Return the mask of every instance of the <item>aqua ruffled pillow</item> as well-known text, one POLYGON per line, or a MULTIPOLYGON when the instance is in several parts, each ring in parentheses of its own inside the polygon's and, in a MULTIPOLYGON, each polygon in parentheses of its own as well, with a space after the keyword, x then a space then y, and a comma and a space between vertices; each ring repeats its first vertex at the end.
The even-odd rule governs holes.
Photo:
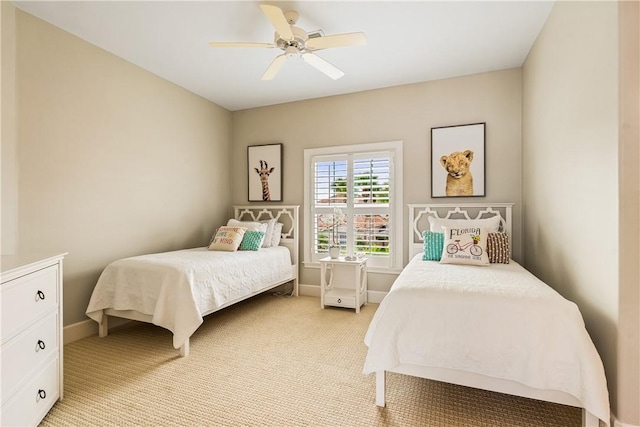
POLYGON ((242 251, 255 251, 259 250, 262 245, 264 239, 265 233, 261 231, 248 231, 245 233, 239 248, 242 251))
POLYGON ((433 232, 429 231, 424 231, 422 237, 423 235, 424 247, 423 260, 429 260, 440 261, 442 254, 444 246, 444 233, 433 232))

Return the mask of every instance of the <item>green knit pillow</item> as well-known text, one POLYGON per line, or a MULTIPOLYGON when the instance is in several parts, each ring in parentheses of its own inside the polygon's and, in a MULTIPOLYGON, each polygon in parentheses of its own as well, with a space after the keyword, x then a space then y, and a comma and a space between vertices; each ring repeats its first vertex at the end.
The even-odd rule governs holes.
POLYGON ((424 231, 423 234, 424 247, 423 260, 429 260, 440 261, 442 255, 444 244, 444 233, 433 232, 429 231, 424 231))
POLYGON ((259 250, 261 246, 264 239, 265 233, 261 231, 247 231, 244 236, 239 248, 240 250, 247 251, 255 251, 259 250))

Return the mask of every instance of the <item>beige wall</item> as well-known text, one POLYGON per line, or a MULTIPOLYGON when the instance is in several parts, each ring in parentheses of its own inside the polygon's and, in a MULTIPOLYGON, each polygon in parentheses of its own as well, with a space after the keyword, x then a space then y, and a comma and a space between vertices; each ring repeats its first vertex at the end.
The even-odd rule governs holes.
POLYGON ((1 24, 0 28, 1 38, 1 66, 0 89, 1 96, 0 105, 1 174, 2 187, 1 192, 1 204, 2 208, 0 214, 2 225, 0 247, 9 253, 15 251, 17 243, 17 229, 10 225, 17 224, 17 180, 15 102, 16 91, 15 86, 15 7, 9 1, 0 1, 1 24))
MULTIPOLYGON (((637 142, 627 167, 618 162, 627 142, 619 141, 619 103, 618 4, 614 2, 557 2, 523 67, 523 178, 525 266, 580 307, 588 330, 604 362, 609 386, 612 411, 621 421, 638 425, 638 392, 629 384, 639 382, 637 348, 639 336, 638 323, 628 324, 631 334, 622 337, 621 298, 628 290, 635 289, 636 301, 628 301, 629 312, 638 312, 637 289, 638 283, 637 142), (619 184, 619 174, 622 183, 629 178, 636 180, 629 188, 633 193, 633 212, 625 211, 625 186, 619 184), (636 348, 636 356, 622 360, 619 346, 622 339, 631 340, 629 348, 636 348), (632 256, 636 268, 625 272, 623 262, 626 250, 632 256), (625 233, 630 233, 633 245, 625 246, 625 233)), ((637 101, 637 92, 630 95, 637 101)))
POLYGON ((640 171, 638 167, 640 161, 640 2, 619 2, 619 52, 620 56, 619 83, 620 105, 619 128, 619 166, 620 240, 619 244, 620 260, 619 319, 617 366, 617 409, 616 414, 619 419, 629 424, 640 426, 640 344, 640 171))
MULTIPOLYGON (((283 203, 303 205, 303 149, 340 145, 402 140, 404 155, 404 204, 415 203, 444 202, 440 199, 430 199, 430 127, 482 122, 487 122, 486 133, 486 197, 478 199, 470 198, 464 201, 515 202, 514 234, 516 245, 513 252, 516 259, 521 258, 521 115, 521 70, 514 69, 464 77, 370 91, 233 112, 233 164, 239 166, 232 171, 233 203, 247 203, 246 146, 251 145, 278 142, 283 143, 284 166, 283 203)), ((370 274, 369 289, 376 291, 387 291, 394 279, 394 275, 370 274)), ((301 284, 319 285, 319 271, 312 268, 301 268, 301 284)), ((405 244, 405 262, 407 257, 405 244)))
POLYGON ((84 312, 97 278, 106 264, 118 258, 145 253, 206 245, 215 227, 229 215, 230 198, 229 175, 231 113, 187 91, 21 11, 16 9, 17 53, 17 85, 16 108, 17 115, 18 223, 9 225, 18 229, 18 251, 23 252, 57 251, 70 253, 65 261, 64 325, 86 320, 84 312))

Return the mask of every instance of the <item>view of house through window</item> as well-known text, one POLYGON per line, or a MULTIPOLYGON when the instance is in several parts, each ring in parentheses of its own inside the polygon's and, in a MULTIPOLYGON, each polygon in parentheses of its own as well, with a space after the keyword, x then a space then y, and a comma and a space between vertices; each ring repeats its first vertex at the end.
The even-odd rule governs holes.
POLYGON ((390 267, 395 266, 397 237, 393 227, 396 220, 395 204, 394 151, 386 149, 380 151, 335 153, 321 153, 310 155, 307 174, 310 185, 310 193, 308 199, 311 203, 311 216, 304 239, 310 239, 311 257, 314 261, 327 255, 331 246, 340 246, 342 255, 363 255, 369 257, 371 266, 390 267))

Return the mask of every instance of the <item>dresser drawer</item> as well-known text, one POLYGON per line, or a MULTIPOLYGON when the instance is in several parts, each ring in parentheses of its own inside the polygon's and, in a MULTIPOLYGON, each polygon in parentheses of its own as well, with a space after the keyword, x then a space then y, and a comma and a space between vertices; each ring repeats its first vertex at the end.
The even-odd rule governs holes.
POLYGON ((59 346, 57 332, 58 320, 57 311, 41 320, 7 342, 3 344, 0 355, 2 377, 1 394, 3 400, 12 395, 24 380, 34 372, 42 368, 44 362, 53 354, 58 352, 59 346))
POLYGON ((37 425, 44 416, 58 399, 59 395, 58 380, 58 358, 56 357, 34 378, 27 383, 22 389, 5 404, 2 405, 1 418, 1 426, 22 426, 37 425))
POLYGON ((325 296, 324 304, 327 305, 339 307, 355 308, 356 304, 355 299, 355 291, 343 290, 336 289, 328 292, 325 296))
POLYGON ((15 333, 43 315, 47 312, 55 309, 58 305, 58 267, 55 265, 2 284, 1 295, 2 310, 1 334, 3 342, 11 338, 15 333))

